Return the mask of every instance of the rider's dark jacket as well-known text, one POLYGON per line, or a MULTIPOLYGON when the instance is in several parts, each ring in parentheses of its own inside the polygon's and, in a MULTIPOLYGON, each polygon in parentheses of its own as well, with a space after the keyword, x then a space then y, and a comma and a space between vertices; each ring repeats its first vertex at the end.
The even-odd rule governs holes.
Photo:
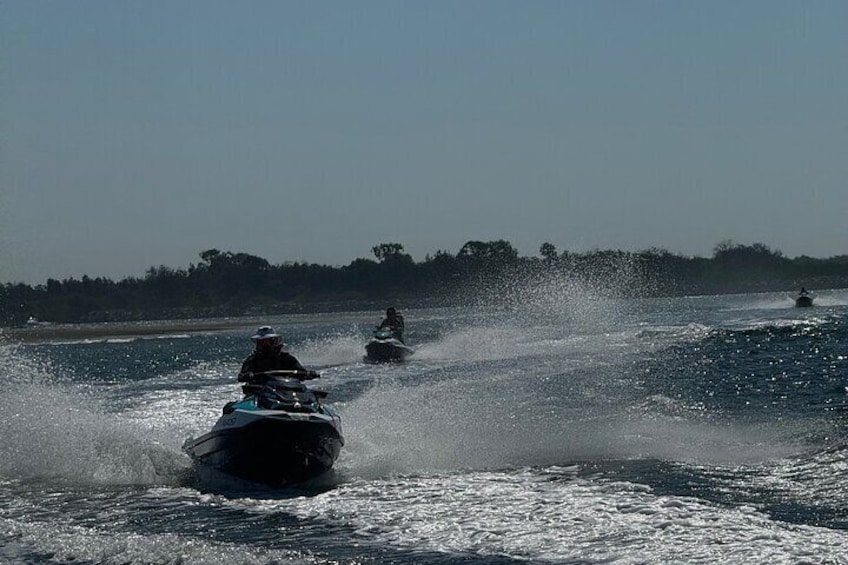
POLYGON ((307 371, 294 356, 282 350, 282 346, 272 348, 256 350, 246 358, 242 365, 239 377, 239 380, 243 380, 243 377, 249 373, 258 373, 275 370, 293 370, 307 372, 307 371))

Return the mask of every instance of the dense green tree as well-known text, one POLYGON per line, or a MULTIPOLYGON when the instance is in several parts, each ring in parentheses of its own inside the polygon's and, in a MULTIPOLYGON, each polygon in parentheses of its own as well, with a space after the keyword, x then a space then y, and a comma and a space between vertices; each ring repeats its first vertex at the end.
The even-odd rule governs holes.
POLYGON ((460 250, 457 256, 462 259, 470 260, 476 262, 494 264, 506 264, 515 262, 518 258, 518 252, 510 243, 504 240, 498 240, 489 242, 475 241, 469 241, 464 244, 460 250))
POLYGON ((548 242, 544 242, 540 247, 540 255, 549 263, 556 261, 558 257, 558 254, 555 246, 548 242))
POLYGON ((403 260, 407 259, 411 262, 411 257, 403 253, 404 249, 403 245, 398 243, 381 243, 371 248, 373 255, 381 262, 403 260))
POLYGON ((636 252, 597 250, 581 253, 558 251, 547 241, 539 249, 541 257, 522 258, 508 241, 466 241, 456 255, 442 249, 416 264, 399 243, 380 243, 371 250, 378 261, 361 258, 341 267, 302 263, 270 264, 266 259, 245 253, 209 249, 200 253, 201 262, 184 270, 166 266, 150 267, 142 278, 129 277, 116 282, 104 278, 48 279, 44 285, 0 284, 0 325, 22 324, 30 315, 52 322, 108 321, 289 312, 316 309, 382 308, 387 301, 410 305, 466 303, 470 294, 482 292, 495 297, 524 282, 532 285, 538 275, 577 278, 597 291, 623 295, 663 295, 798 289, 848 287, 848 254, 822 260, 803 256, 791 259, 761 243, 745 245, 726 240, 716 245, 711 258, 687 257, 657 248, 636 252))

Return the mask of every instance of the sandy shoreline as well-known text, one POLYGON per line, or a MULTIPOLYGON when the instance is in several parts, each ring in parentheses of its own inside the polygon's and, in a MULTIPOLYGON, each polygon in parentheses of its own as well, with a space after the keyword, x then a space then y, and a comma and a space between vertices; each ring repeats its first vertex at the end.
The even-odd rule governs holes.
POLYGON ((21 328, 0 329, 0 341, 32 343, 62 340, 75 340, 120 338, 199 333, 243 329, 246 333, 255 328, 261 321, 250 318, 241 319, 219 319, 125 322, 89 324, 43 324, 21 328))

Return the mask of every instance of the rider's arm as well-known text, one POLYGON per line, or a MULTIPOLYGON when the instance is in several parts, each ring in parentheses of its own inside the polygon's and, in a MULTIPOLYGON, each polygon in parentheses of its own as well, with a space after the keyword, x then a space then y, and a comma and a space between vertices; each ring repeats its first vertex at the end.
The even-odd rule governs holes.
POLYGON ((241 367, 240 371, 238 375, 238 382, 245 382, 249 381, 252 376, 253 372, 253 355, 250 355, 243 363, 241 367))

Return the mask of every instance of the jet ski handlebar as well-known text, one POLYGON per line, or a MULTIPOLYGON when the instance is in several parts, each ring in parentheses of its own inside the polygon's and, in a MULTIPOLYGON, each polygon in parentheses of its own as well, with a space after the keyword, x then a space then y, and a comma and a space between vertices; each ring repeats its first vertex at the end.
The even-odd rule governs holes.
POLYGON ((271 371, 258 372, 254 373, 250 372, 240 373, 238 376, 238 382, 245 382, 257 384, 263 384, 276 378, 287 377, 294 377, 301 381, 315 379, 320 377, 319 372, 308 370, 269 370, 271 371))
POLYGON ((318 373, 314 371, 290 370, 273 370, 264 372, 250 373, 243 373, 239 375, 239 381, 247 383, 242 386, 242 390, 245 395, 269 394, 279 396, 278 389, 280 388, 289 391, 309 392, 319 400, 327 397, 328 393, 324 391, 306 388, 302 381, 320 377, 318 373))

